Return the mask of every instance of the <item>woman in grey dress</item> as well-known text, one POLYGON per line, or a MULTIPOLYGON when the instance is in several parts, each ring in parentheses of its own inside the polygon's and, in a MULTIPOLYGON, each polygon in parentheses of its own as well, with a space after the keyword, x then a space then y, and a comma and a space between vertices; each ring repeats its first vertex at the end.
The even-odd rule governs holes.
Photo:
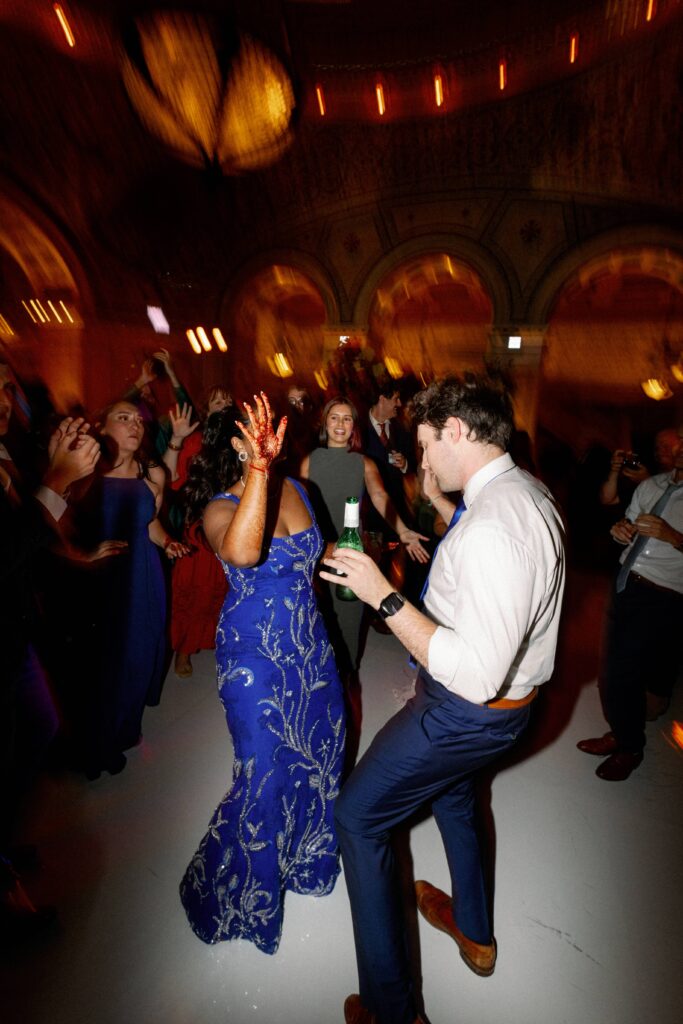
MULTIPOLYGON (((396 511, 384 487, 377 467, 373 460, 361 453, 358 413, 352 402, 343 395, 329 400, 323 409, 319 437, 321 445, 303 459, 300 472, 301 478, 308 481, 317 519, 328 547, 326 553, 331 552, 343 528, 344 507, 347 497, 355 496, 361 501, 365 491, 376 509, 396 532, 411 558, 421 562, 429 561, 429 555, 420 542, 426 538, 407 527, 396 511)), ((331 599, 327 604, 326 614, 328 630, 342 679, 349 679, 357 668, 361 621, 364 607, 361 601, 342 601, 336 597, 336 588, 329 588, 331 599)))

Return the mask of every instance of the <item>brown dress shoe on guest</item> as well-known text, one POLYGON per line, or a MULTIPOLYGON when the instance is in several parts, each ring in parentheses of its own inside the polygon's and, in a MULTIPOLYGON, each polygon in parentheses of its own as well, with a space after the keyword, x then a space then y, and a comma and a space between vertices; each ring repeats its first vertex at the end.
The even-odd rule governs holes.
POLYGON ((617 741, 612 732, 608 732, 601 737, 591 738, 577 742, 577 748, 581 751, 592 755, 604 757, 613 754, 617 752, 617 741))
POLYGON ((359 994, 351 994, 346 999, 344 1003, 344 1018, 345 1024, 376 1024, 376 1017, 362 1005, 359 994))
POLYGON ((459 947, 461 957, 465 963, 473 972, 482 977, 493 975, 497 954, 495 939, 488 945, 479 944, 467 938, 457 927, 453 919, 452 908, 452 901, 447 894, 425 881, 421 880, 415 882, 415 889, 418 909, 428 923, 451 936, 459 947))
POLYGON ((623 781, 627 779, 635 768, 639 766, 643 759, 643 752, 625 752, 621 751, 613 754, 596 769, 596 775, 600 778, 607 781, 623 781))

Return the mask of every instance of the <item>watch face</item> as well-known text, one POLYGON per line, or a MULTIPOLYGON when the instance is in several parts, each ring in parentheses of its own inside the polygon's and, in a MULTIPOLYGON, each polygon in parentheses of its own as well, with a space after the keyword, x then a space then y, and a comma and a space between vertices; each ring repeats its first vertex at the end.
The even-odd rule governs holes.
POLYGON ((395 592, 390 594, 381 602, 379 610, 381 616, 384 620, 394 614, 402 608, 405 602, 403 597, 395 592))

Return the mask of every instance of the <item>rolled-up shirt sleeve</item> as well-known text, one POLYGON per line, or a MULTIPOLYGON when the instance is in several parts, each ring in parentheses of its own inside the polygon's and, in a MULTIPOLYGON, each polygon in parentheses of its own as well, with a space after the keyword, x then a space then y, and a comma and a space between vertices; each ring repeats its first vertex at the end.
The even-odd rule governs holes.
POLYGON ((538 605, 538 587, 542 587, 532 553, 521 542, 490 522, 471 527, 440 551, 436 577, 428 592, 426 607, 432 618, 439 624, 429 643, 428 671, 438 682, 469 701, 479 704, 496 697, 525 648, 534 608, 538 605))

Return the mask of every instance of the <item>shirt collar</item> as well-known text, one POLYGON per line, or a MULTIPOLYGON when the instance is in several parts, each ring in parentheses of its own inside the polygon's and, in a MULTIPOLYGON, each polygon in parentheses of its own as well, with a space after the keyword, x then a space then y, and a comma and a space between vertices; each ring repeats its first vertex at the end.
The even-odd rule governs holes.
MULTIPOLYGON (((379 434, 379 429, 381 425, 380 421, 377 420, 371 412, 368 413, 371 424, 379 434)), ((384 424, 387 434, 389 434, 390 428, 390 420, 385 420, 384 424)))
POLYGON ((483 488, 494 479, 513 468, 515 464, 510 454, 507 452, 486 464, 471 477, 466 486, 463 495, 466 507, 470 508, 483 488))

